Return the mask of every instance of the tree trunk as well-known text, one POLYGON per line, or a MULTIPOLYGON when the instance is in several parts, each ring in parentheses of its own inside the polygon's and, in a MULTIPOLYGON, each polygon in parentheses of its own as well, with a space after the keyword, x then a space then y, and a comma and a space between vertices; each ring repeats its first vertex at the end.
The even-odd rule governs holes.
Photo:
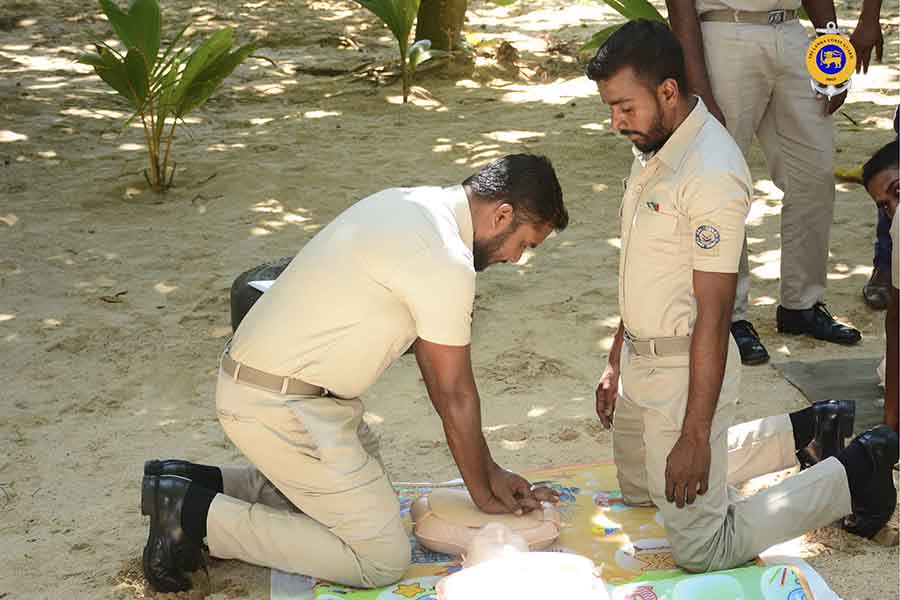
POLYGON ((433 49, 449 51, 457 48, 461 33, 467 6, 467 0, 421 0, 418 12, 415 40, 430 39, 433 49))

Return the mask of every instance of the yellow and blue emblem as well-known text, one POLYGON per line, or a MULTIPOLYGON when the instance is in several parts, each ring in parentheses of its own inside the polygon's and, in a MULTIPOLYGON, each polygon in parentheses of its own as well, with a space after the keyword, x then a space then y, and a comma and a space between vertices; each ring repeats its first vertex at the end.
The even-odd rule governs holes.
POLYGON ((818 37, 810 43, 806 55, 806 63, 808 71, 814 81, 824 86, 838 86, 850 79, 855 70, 857 58, 855 50, 848 39, 836 33, 831 33, 818 37))

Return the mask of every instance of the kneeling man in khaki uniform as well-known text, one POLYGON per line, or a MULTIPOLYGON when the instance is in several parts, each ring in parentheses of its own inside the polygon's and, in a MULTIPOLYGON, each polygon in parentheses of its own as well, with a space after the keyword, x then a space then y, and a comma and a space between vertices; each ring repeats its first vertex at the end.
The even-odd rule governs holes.
POLYGON ((470 342, 476 273, 497 262, 517 262, 525 249, 539 246, 552 231, 566 228, 568 216, 554 168, 545 157, 519 154, 498 159, 456 186, 386 189, 351 206, 309 242, 244 318, 222 357, 216 393, 217 417, 229 438, 253 464, 249 467, 221 468, 174 460, 147 462, 142 492, 142 511, 151 517, 149 539, 144 552, 144 574, 155 589, 168 592, 190 588, 187 572, 201 567, 204 538, 212 556, 249 562, 352 586, 379 587, 400 579, 410 563, 410 547, 396 496, 381 463, 376 440, 363 421, 364 405, 359 399, 388 367, 412 345, 431 401, 442 421, 448 444, 474 502, 487 513, 524 513, 557 498, 548 488, 532 488, 527 480, 495 464, 482 433, 480 403, 471 364, 470 342))
POLYGON ((629 504, 657 505, 662 515, 677 564, 688 571, 727 569, 744 563, 768 547, 856 512, 868 526, 880 528, 890 516, 897 498, 890 469, 898 457, 897 435, 885 426, 865 432, 844 449, 779 484, 748 498, 738 498, 728 484, 797 464, 794 453, 802 444, 801 424, 825 406, 732 427, 738 393, 741 363, 738 349, 729 331, 740 256, 752 189, 750 174, 737 144, 697 97, 685 95, 685 72, 681 47, 671 31, 662 23, 639 21, 626 24, 602 46, 586 70, 612 112, 612 127, 632 140, 635 158, 621 205, 621 247, 619 288, 621 323, 596 395, 598 412, 605 425, 614 425, 614 454, 622 493, 629 504))

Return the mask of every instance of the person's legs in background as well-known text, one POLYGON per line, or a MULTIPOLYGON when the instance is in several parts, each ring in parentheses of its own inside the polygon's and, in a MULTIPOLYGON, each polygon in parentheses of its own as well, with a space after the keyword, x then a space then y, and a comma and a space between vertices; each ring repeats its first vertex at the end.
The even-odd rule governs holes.
POLYGON ((890 234, 891 221, 884 212, 879 210, 874 247, 873 273, 863 288, 863 296, 867 305, 874 310, 885 310, 889 304, 891 288, 892 240, 890 234))

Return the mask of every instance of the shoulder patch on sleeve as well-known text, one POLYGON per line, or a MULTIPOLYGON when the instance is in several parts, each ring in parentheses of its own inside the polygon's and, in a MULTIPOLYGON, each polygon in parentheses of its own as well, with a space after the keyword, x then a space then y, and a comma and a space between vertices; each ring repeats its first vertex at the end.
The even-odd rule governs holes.
POLYGON ((705 224, 698 226, 695 232, 695 242, 698 247, 704 250, 711 250, 719 244, 721 237, 717 228, 710 224, 705 224))

